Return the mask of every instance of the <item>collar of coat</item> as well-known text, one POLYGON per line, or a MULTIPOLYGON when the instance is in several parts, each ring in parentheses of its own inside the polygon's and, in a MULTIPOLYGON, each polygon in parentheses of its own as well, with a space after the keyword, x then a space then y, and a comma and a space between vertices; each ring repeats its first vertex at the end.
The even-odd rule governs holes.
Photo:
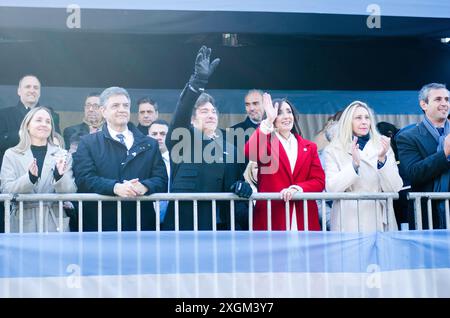
POLYGON ((436 153, 437 143, 433 136, 431 134, 426 128, 423 122, 422 122, 417 125, 417 129, 418 129, 420 135, 416 136, 416 140, 420 143, 427 153, 429 155, 436 153))
MULTIPOLYGON (((158 147, 159 150, 157 141, 154 139, 141 133, 133 123, 129 122, 127 125, 128 129, 132 132, 134 140, 132 147, 127 151, 128 155, 125 161, 126 163, 135 158, 138 154, 147 150, 153 147, 158 147)), ((100 132, 97 133, 103 134, 104 138, 108 139, 118 144, 121 144, 113 138, 112 138, 107 127, 107 123, 105 122, 100 132)), ((124 145, 119 145, 122 146, 124 145)))
MULTIPOLYGON (((16 106, 18 109, 19 107, 20 112, 24 114, 29 113, 27 112, 31 109, 30 108, 26 106, 22 103, 20 99, 19 100, 16 106)), ((35 106, 35 107, 39 107, 40 106, 39 101, 38 102, 35 106)))
MULTIPOLYGON (((141 133, 133 123, 129 122, 127 125, 129 132, 130 130, 133 135, 134 141, 132 148, 137 144, 144 142, 148 142, 149 137, 141 133)), ((102 127, 101 132, 104 136, 106 138, 110 139, 115 140, 109 133, 109 131, 107 127, 107 123, 105 122, 102 127)))
POLYGON ((243 122, 245 122, 245 126, 249 128, 252 127, 250 128, 255 128, 255 130, 258 126, 259 128, 259 124, 254 123, 250 118, 251 117, 247 116, 245 121, 243 122))

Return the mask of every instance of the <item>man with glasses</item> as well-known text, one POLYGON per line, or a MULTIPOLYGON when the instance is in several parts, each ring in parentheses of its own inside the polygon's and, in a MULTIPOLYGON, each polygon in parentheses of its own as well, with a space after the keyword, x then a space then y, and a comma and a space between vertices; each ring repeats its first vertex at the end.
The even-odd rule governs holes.
POLYGON ((64 131, 63 135, 66 149, 70 149, 70 141, 72 136, 76 135, 81 136, 90 134, 99 131, 103 123, 103 118, 100 109, 100 102, 99 93, 90 93, 85 100, 84 107, 84 115, 83 122, 79 124, 67 127, 64 131))

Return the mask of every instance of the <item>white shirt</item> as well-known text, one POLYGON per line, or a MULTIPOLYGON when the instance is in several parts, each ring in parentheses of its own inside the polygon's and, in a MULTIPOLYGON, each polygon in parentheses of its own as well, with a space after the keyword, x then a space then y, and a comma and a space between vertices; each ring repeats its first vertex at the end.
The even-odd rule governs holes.
MULTIPOLYGON (((168 177, 168 184, 167 189, 169 193, 170 185, 170 162, 169 151, 165 151, 165 152, 161 154, 165 165, 168 177)), ((164 218, 165 214, 166 211, 160 211, 160 220, 162 220, 164 218)), ((153 204, 154 206, 155 212, 157 208, 157 203, 156 200, 153 204)), ((167 210, 167 206, 166 204, 166 208, 167 210)), ((163 202, 165 201, 160 201, 163 202)))
MULTIPOLYGON (((275 133, 277 137, 280 141, 288 157, 292 174, 294 171, 298 153, 298 145, 297 140, 294 135, 294 134, 291 133, 287 140, 277 132, 275 132, 275 133)), ((290 230, 292 231, 296 231, 298 230, 298 226, 296 218, 296 211, 295 206, 294 204, 293 211, 291 222, 291 226, 290 230)), ((291 205, 296 201, 291 201, 290 203, 291 205)))
POLYGON ((114 140, 116 140, 120 142, 120 140, 117 136, 117 134, 123 134, 125 138, 124 140, 128 151, 132 146, 134 142, 134 137, 131 131, 130 131, 127 127, 125 131, 121 132, 116 131, 112 129, 108 124, 107 127, 109 133, 114 140))
POLYGON ((168 189, 169 191, 170 179, 170 162, 169 151, 165 151, 167 152, 162 153, 162 157, 165 164, 168 177, 168 189))
MULTIPOLYGON (((280 141, 288 157, 292 174, 294 171, 298 153, 298 145, 296 137, 291 133, 287 139, 286 139, 281 135, 277 132, 274 133, 280 141)), ((266 135, 274 131, 273 124, 267 122, 267 118, 261 122, 260 127, 261 132, 266 135)))
MULTIPOLYGON (((296 137, 291 133, 287 139, 286 139, 277 132, 274 133, 280 141, 287 155, 292 173, 294 172, 294 170, 298 154, 298 145, 296 137)), ((260 126, 261 132, 265 134, 268 134, 274 130, 273 124, 269 124, 267 120, 263 120, 260 126)), ((296 210, 294 204, 290 230, 293 231, 298 231, 298 226, 296 218, 296 210)), ((290 204, 292 205, 294 201, 291 201, 290 204)))
POLYGON ((294 171, 298 153, 298 145, 297 140, 294 135, 294 134, 291 133, 287 140, 281 135, 277 132, 275 132, 275 133, 277 137, 280 141, 288 157, 288 158, 290 165, 292 174, 294 171))

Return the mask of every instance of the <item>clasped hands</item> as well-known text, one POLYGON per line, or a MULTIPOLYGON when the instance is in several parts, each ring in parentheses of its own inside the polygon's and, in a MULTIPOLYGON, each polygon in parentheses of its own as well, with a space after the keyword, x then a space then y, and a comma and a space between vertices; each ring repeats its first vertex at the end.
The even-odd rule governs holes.
POLYGON ((147 187, 140 183, 138 178, 134 178, 136 179, 128 180, 124 180, 123 183, 116 183, 114 187, 113 192, 117 195, 121 197, 134 197, 143 195, 148 191, 147 187))

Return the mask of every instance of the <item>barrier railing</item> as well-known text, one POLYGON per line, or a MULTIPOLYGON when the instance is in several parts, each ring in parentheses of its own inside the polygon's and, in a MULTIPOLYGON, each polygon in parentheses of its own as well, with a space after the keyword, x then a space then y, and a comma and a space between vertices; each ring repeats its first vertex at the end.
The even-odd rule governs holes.
POLYGON ((423 229, 423 224, 422 199, 427 199, 427 208, 426 215, 427 219, 428 229, 432 229, 436 228, 433 219, 432 200, 444 200, 445 218, 445 229, 450 229, 450 219, 449 206, 450 192, 410 192, 407 199, 414 200, 414 211, 415 227, 418 231, 423 229))
MULTIPOLYGON (((12 205, 14 213, 18 213, 19 221, 18 232, 23 233, 24 203, 37 203, 38 215, 38 232, 44 232, 44 206, 48 206, 49 202, 58 202, 57 215, 58 222, 57 231, 64 232, 63 221, 64 212, 63 201, 78 202, 78 231, 83 232, 83 202, 90 201, 97 201, 98 223, 97 229, 100 233, 103 229, 102 222, 102 202, 117 201, 117 230, 122 231, 122 202, 136 201, 136 231, 142 231, 141 214, 146 212, 141 210, 141 202, 152 201, 156 202, 155 207, 155 230, 160 232, 160 201, 174 201, 175 223, 175 231, 180 231, 179 218, 180 210, 179 201, 193 201, 193 217, 194 231, 198 231, 198 201, 211 201, 212 230, 216 232, 216 211, 217 201, 230 201, 230 231, 236 231, 234 201, 248 200, 248 213, 249 230, 253 232, 253 200, 267 200, 267 218, 268 230, 272 231, 272 219, 271 200, 281 200, 280 193, 255 193, 249 200, 241 198, 231 193, 163 193, 131 198, 125 198, 114 196, 107 196, 95 194, 76 194, 20 194, 12 195, 6 194, 0 195, 0 201, 5 201, 5 211, 9 211, 12 205)), ((296 193, 291 201, 285 203, 286 223, 286 229, 290 228, 291 220, 289 211, 291 202, 298 200, 303 200, 303 209, 304 229, 308 232, 308 200, 319 201, 323 211, 321 220, 322 226, 322 231, 326 231, 326 201, 333 200, 355 200, 359 211, 359 201, 366 200, 385 201, 390 205, 394 199, 398 199, 398 193, 296 193)), ((10 224, 11 213, 5 213, 5 233, 11 232, 10 224)))
MULTIPOLYGON (((0 204, 4 204, 4 210, 7 211, 11 210, 10 209, 11 201, 14 197, 14 195, 10 194, 0 194, 0 204)), ((10 231, 10 213, 6 213, 5 211, 4 215, 4 231, 5 233, 9 233, 10 231)))

